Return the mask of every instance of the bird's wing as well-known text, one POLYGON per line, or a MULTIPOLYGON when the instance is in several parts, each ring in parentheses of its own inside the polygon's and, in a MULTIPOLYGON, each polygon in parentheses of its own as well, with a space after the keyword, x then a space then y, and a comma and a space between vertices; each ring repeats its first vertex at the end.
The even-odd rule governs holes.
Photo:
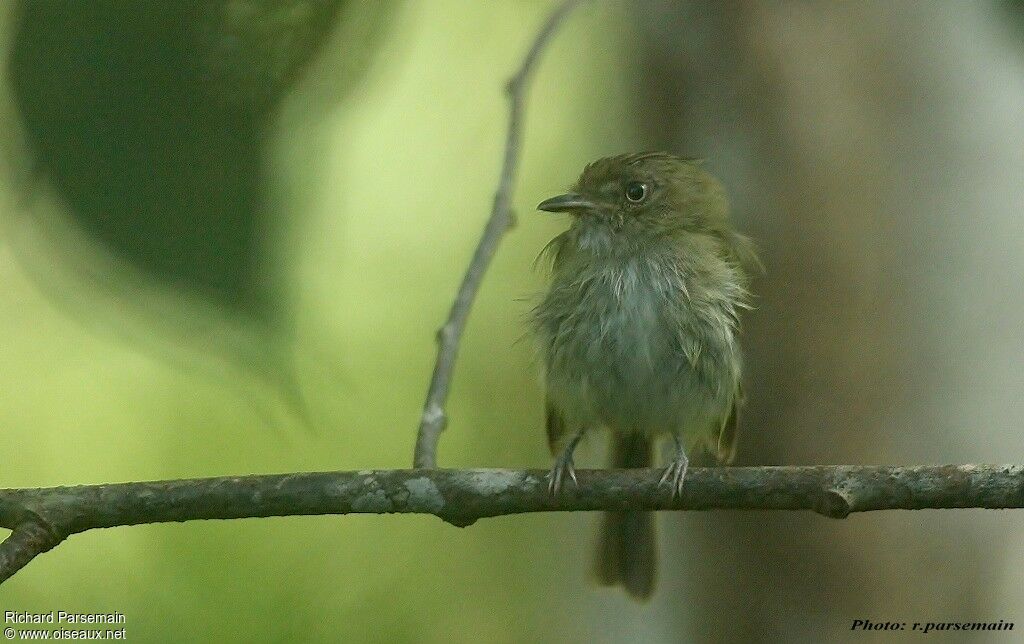
POLYGON ((547 398, 545 402, 546 410, 546 428, 549 447, 552 454, 558 454, 562 446, 562 439, 566 432, 566 427, 564 419, 559 412, 547 398))
POLYGON ((717 444, 714 453, 719 464, 726 465, 731 464, 735 459, 737 447, 739 416, 739 410, 742 403, 742 389, 738 387, 729 413, 723 422, 717 438, 717 444))

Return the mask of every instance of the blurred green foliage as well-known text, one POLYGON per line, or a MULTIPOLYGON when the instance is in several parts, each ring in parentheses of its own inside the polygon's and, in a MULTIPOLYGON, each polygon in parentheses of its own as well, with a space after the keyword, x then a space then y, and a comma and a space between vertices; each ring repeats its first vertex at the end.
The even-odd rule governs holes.
MULTIPOLYGON (((321 100, 338 56, 329 50, 284 102, 274 127, 268 189, 277 214, 288 222, 281 252, 285 286, 295 293, 296 373, 319 431, 313 435, 268 419, 236 389, 181 369, 134 344, 88 331, 41 292, 7 244, 0 248, 0 447, 5 455, 3 486, 28 486, 300 470, 407 467, 434 352, 433 333, 445 314, 489 210, 498 172, 507 116, 502 87, 553 3, 525 0, 507 3, 440 0, 406 3, 389 19, 364 83, 327 113, 321 100)), ((81 534, 40 558, 0 588, 0 607, 18 611, 71 610, 124 612, 130 641, 584 641, 591 637, 590 603, 567 599, 585 594, 589 517, 535 516, 487 520, 461 531, 430 517, 369 516, 278 519, 134 527, 81 534)), ((443 466, 547 466, 537 374, 523 320, 543 282, 532 260, 565 221, 533 211, 535 203, 569 184, 588 159, 637 147, 629 106, 629 35, 616 8, 590 6, 570 19, 544 56, 529 97, 522 176, 513 201, 521 222, 501 247, 471 318, 458 366, 439 458, 443 466)), ((96 300, 114 318, 119 305, 96 300)))

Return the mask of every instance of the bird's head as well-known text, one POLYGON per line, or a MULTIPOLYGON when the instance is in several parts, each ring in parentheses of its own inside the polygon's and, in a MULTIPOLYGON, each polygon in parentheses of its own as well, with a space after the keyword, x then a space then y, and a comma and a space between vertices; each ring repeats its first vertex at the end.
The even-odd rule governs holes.
POLYGON ((576 219, 575 225, 636 237, 697 233, 719 226, 727 216, 727 204, 723 188, 712 176, 701 168, 700 162, 660 152, 647 152, 602 158, 588 165, 570 192, 545 200, 537 206, 539 210, 571 213, 576 219))

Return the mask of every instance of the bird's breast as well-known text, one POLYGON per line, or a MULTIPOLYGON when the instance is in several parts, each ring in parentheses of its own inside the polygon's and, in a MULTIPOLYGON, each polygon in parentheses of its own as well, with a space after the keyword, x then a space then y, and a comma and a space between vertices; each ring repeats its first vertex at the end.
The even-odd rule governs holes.
POLYGON ((722 334, 707 327, 709 321, 691 301, 685 275, 673 264, 640 255, 632 258, 593 259, 573 272, 563 271, 557 275, 544 302, 537 308, 536 319, 545 355, 549 395, 563 411, 585 423, 599 423, 632 431, 650 428, 671 432, 690 415, 700 415, 704 407, 715 406, 720 395, 719 374, 707 366, 728 363, 727 349, 714 339, 722 334))

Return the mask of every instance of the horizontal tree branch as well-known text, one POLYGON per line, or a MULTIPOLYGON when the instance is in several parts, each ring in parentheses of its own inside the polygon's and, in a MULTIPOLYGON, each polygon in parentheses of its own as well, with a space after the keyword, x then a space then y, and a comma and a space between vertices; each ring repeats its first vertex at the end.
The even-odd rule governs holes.
POLYGON ((658 485, 661 469, 578 470, 578 486, 568 483, 556 498, 548 495, 547 470, 377 470, 259 475, 59 487, 0 490, 0 526, 14 531, 0 546, 0 581, 6 580, 35 556, 50 549, 70 535, 96 528, 203 519, 233 519, 277 516, 406 513, 435 515, 454 525, 467 526, 481 518, 532 512, 615 510, 699 510, 722 509, 759 510, 808 510, 840 519, 854 512, 892 509, 961 508, 1024 508, 1024 465, 947 465, 912 467, 841 466, 690 468, 681 497, 673 499, 668 487, 658 485))

